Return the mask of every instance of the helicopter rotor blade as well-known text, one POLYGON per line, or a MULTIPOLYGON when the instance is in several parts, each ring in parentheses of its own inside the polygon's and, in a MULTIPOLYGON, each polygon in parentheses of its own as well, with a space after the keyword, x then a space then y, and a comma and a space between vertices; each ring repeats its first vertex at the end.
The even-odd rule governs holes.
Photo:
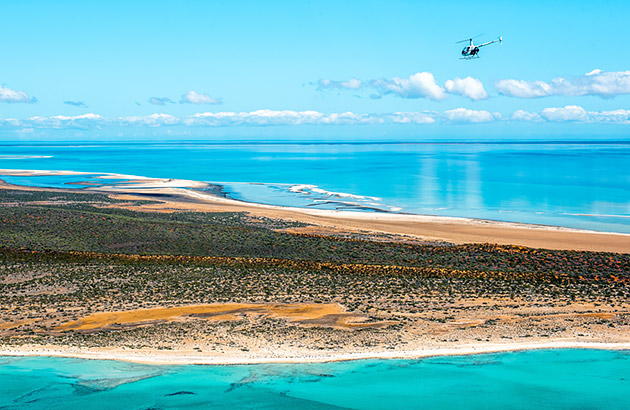
POLYGON ((486 34, 487 33, 481 33, 479 34, 478 34, 469 38, 456 42, 456 44, 459 43, 468 42, 486 34))

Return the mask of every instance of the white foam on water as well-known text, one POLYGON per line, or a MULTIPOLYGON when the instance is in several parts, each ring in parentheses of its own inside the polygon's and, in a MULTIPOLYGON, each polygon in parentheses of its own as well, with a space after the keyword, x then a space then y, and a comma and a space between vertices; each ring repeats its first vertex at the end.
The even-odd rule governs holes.
POLYGON ((0 155, 0 160, 4 160, 9 159, 9 160, 16 159, 38 159, 53 158, 53 156, 47 155, 0 155))
POLYGON ((289 191, 296 193, 304 193, 302 194, 316 193, 332 197, 348 198, 352 198, 360 200, 364 200, 381 201, 381 198, 377 197, 369 196, 365 196, 348 193, 329 191, 320 188, 316 185, 302 184, 294 185, 289 188, 289 191))

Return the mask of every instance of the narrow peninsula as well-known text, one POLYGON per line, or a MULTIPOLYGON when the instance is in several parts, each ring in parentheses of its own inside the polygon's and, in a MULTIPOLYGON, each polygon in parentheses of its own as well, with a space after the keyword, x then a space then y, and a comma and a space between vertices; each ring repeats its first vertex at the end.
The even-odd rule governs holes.
POLYGON ((483 224, 467 223, 441 238, 436 233, 443 221, 433 221, 433 234, 421 235, 422 223, 398 216, 388 219, 372 213, 346 219, 330 211, 326 216, 296 210, 257 206, 219 198, 210 200, 156 190, 104 192, 85 190, 31 188, 3 184, 0 195, 0 353, 7 355, 51 355, 116 359, 156 363, 242 363, 323 361, 373 357, 415 357, 543 347, 630 347, 630 236, 497 224, 491 229, 519 232, 549 248, 506 244, 505 234, 494 241, 483 224), (582 245, 578 251, 560 245, 557 235, 568 235, 582 245), (454 232, 464 236, 486 234, 483 241, 457 241, 454 232))

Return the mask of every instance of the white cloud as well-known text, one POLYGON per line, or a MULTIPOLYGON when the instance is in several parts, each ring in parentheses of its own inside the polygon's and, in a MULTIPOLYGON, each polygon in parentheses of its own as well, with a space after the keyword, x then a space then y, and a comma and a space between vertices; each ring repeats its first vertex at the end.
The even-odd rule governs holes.
POLYGON ((373 95, 373 98, 378 98, 388 94, 394 94, 403 98, 428 98, 434 100, 439 100, 444 99, 446 95, 444 89, 436 83, 435 79, 432 73, 428 72, 420 72, 410 76, 409 78, 400 78, 396 77, 390 80, 381 79, 371 81, 370 85, 377 90, 378 94, 373 95))
POLYGON ((418 72, 406 78, 395 77, 391 79, 381 79, 371 80, 363 82, 357 79, 353 79, 346 81, 337 81, 325 79, 319 80, 316 84, 317 90, 334 89, 338 89, 357 90, 365 88, 369 88, 375 91, 370 97, 374 99, 379 99, 386 95, 392 94, 402 98, 410 99, 425 98, 431 99, 437 101, 446 98, 447 93, 459 95, 475 101, 488 98, 488 94, 484 88, 483 83, 478 79, 472 77, 458 78, 446 81, 443 87, 438 84, 433 74, 429 72, 418 72))
POLYGON ((548 96, 552 94, 551 86, 545 82, 539 81, 529 82, 529 81, 509 79, 510 80, 501 80, 496 83, 495 86, 499 93, 508 96, 520 98, 532 98, 548 96))
POLYGON ((85 119, 90 120, 99 120, 103 118, 103 117, 97 114, 91 113, 87 113, 85 114, 73 116, 68 116, 60 115, 49 117, 50 118, 58 120, 68 121, 81 120, 85 119))
POLYGON ((464 78, 456 78, 453 80, 447 80, 445 83, 445 89, 452 94, 457 94, 471 99, 476 101, 477 100, 486 99, 488 95, 481 81, 475 78, 469 76, 464 78))
POLYGON ((326 113, 315 111, 270 110, 263 109, 249 112, 203 112, 184 117, 179 117, 162 113, 140 116, 129 116, 108 118, 92 113, 74 116, 67 116, 61 115, 46 117, 37 116, 22 120, 16 119, 0 119, 0 127, 12 129, 17 129, 29 127, 41 129, 66 129, 77 128, 84 129, 108 127, 138 127, 191 126, 223 127, 236 126, 287 126, 310 125, 350 125, 373 124, 428 124, 436 122, 437 113, 417 112, 405 112, 374 114, 362 114, 350 112, 326 113))
POLYGON ((540 115, 548 121, 557 122, 576 121, 585 122, 589 120, 589 115, 587 111, 583 108, 579 106, 573 105, 569 105, 564 107, 547 108, 543 109, 540 115))
POLYGON ((22 127, 22 121, 14 118, 8 118, 4 119, 0 118, 0 127, 14 128, 18 128, 22 127))
MULTIPOLYGON (((25 119, 0 118, 0 128, 18 131, 22 129, 97 129, 108 127, 169 127, 173 126, 188 127, 272 126, 333 125, 391 124, 412 125, 434 124, 439 121, 446 123, 486 123, 505 120, 501 113, 463 108, 458 108, 441 112, 422 111, 366 114, 350 112, 324 113, 317 111, 271 110, 266 109, 244 112, 204 112, 182 117, 161 113, 139 116, 105 117, 92 113, 73 116, 59 115, 46 117, 36 116, 25 119)), ((622 109, 607 111, 587 111, 582 107, 573 105, 562 107, 548 107, 537 113, 523 110, 518 110, 504 118, 516 121, 539 122, 610 123, 619 124, 630 124, 630 110, 622 109)))
POLYGON ((26 92, 22 91, 16 91, 9 88, 4 87, 0 85, 0 102, 13 103, 36 103, 37 99, 29 96, 26 92))
POLYGON ((32 126, 44 128, 53 128, 57 129, 66 128, 89 128, 105 121, 105 119, 101 116, 93 113, 81 114, 83 115, 69 116, 59 115, 47 117, 36 116, 28 118, 26 121, 20 121, 21 124, 28 126, 32 126))
POLYGON ((203 104, 222 104, 221 99, 216 99, 207 94, 202 93, 198 93, 192 90, 190 90, 181 97, 180 103, 203 104))
POLYGON ((301 112, 286 110, 276 111, 264 109, 250 112, 221 112, 215 113, 211 112, 199 113, 193 115, 187 124, 194 125, 209 125, 213 126, 230 125, 240 125, 244 124, 255 125, 296 125, 308 123, 314 123, 320 119, 324 115, 315 111, 305 111, 301 112))
POLYGON ((347 81, 339 81, 324 79, 317 81, 317 90, 332 89, 342 89, 357 90, 362 88, 363 84, 360 80, 356 79, 352 79, 347 81))
POLYGON ((542 120, 541 116, 537 113, 533 113, 526 111, 522 110, 518 110, 513 113, 513 114, 511 118, 514 120, 521 121, 542 121, 542 120))
POLYGON ((145 125, 151 127, 156 127, 164 125, 173 125, 178 124, 182 121, 179 118, 168 114, 164 114, 154 113, 154 114, 143 116, 133 116, 123 117, 119 118, 118 122, 122 125, 145 125))
POLYGON ((511 117, 513 120, 538 122, 542 121, 553 122, 568 122, 591 123, 607 123, 630 124, 630 110, 622 109, 607 111, 586 111, 583 107, 574 105, 568 105, 564 107, 549 107, 544 109, 539 113, 533 113, 521 110, 516 111, 511 117))
POLYGON ((220 112, 216 113, 208 112, 195 114, 185 121, 187 125, 208 125, 212 126, 233 125, 293 125, 316 124, 359 124, 380 122, 380 120, 377 116, 366 114, 357 114, 350 112, 326 114, 315 111, 299 111, 283 110, 277 111, 264 109, 250 112, 220 112))
POLYGON ((433 113, 417 112, 396 112, 389 117, 394 123, 405 124, 431 124, 436 122, 433 113))
POLYGON ((454 109, 445 111, 443 115, 448 121, 460 123, 477 123, 490 122, 501 117, 498 113, 491 113, 487 111, 483 110, 474 110, 463 108, 458 108, 454 109))
POLYGON ((630 124, 630 110, 620 109, 616 110, 597 112, 591 112, 590 115, 593 120, 597 122, 610 122, 619 123, 630 124))
POLYGON ((343 82, 341 84, 343 87, 351 89, 357 89, 361 88, 362 84, 363 83, 359 80, 355 79, 351 79, 351 80, 343 82))
POLYGON ((630 94, 630 71, 607 72, 597 69, 571 80, 559 77, 554 79, 550 82, 538 81, 530 81, 510 79, 498 81, 495 85, 498 91, 503 95, 521 98, 533 98, 557 95, 566 96, 579 96, 590 95, 599 96, 605 98, 611 98, 619 95, 630 94))
POLYGON ((590 72, 586 73, 585 76, 599 75, 600 74, 604 71, 600 69, 595 69, 590 72))
POLYGON ((588 73, 577 82, 576 87, 578 87, 579 92, 588 95, 598 95, 604 97, 612 97, 623 94, 630 94, 630 71, 611 72, 607 72, 597 69, 588 73))
POLYGON ((326 115, 321 119, 321 124, 358 124, 381 123, 385 121, 381 118, 379 116, 367 114, 358 114, 350 112, 346 112, 342 113, 334 113, 326 115))

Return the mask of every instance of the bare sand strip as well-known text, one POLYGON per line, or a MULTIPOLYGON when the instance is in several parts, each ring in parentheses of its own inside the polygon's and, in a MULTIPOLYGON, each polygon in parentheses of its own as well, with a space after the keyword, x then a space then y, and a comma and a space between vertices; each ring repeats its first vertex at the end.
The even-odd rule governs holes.
POLYGON ((197 318, 216 321, 231 320, 237 320, 243 315, 262 315, 286 320, 291 323, 295 323, 302 326, 321 326, 347 330, 358 328, 382 328, 394 323, 384 321, 364 323, 365 318, 360 315, 349 313, 339 304, 254 304, 232 303, 218 303, 216 304, 194 305, 131 310, 127 311, 107 312, 96 313, 80 319, 62 324, 56 327, 56 331, 75 330, 86 331, 154 323, 158 321, 180 321, 189 318, 197 318))
POLYGON ((28 345, 12 347, 0 347, 0 356, 35 357, 63 357, 99 360, 112 360, 159 365, 177 365, 192 364, 215 365, 234 365, 280 363, 319 363, 341 361, 376 359, 417 359, 438 356, 455 356, 528 350, 551 349, 590 349, 613 350, 630 350, 630 342, 611 343, 607 342, 581 342, 560 339, 542 342, 514 343, 497 343, 481 342, 473 344, 467 344, 445 348, 434 346, 412 350, 373 350, 349 353, 335 353, 323 354, 294 352, 288 349, 278 350, 264 356, 250 354, 246 352, 230 355, 208 352, 182 351, 162 351, 153 349, 127 350, 120 348, 104 348, 98 349, 51 346, 28 345))

